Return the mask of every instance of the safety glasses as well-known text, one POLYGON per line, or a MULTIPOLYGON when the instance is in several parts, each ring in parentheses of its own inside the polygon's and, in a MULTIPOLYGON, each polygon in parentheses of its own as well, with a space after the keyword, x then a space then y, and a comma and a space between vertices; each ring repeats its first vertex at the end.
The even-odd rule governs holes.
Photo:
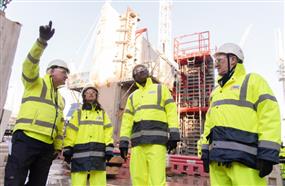
POLYGON ((54 68, 56 69, 60 72, 64 74, 68 75, 69 73, 65 68, 59 67, 54 68))
POLYGON ((214 61, 216 64, 219 64, 225 60, 226 60, 226 57, 224 56, 217 56, 214 61))
POLYGON ((148 71, 146 67, 142 66, 139 66, 135 68, 133 72, 134 77, 135 76, 139 74, 144 73, 148 71))

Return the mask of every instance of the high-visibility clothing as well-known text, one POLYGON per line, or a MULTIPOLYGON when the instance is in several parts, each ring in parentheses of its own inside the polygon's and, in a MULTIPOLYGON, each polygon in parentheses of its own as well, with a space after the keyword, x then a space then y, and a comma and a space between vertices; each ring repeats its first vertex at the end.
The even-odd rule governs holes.
POLYGON ((242 164, 237 162, 233 162, 229 168, 224 166, 218 165, 217 161, 212 163, 210 165, 210 185, 213 186, 233 186, 231 185, 238 186, 265 186, 267 185, 265 176, 264 178, 260 178, 258 174, 259 174, 259 171, 255 169, 250 168, 242 164))
POLYGON ((238 63, 234 73, 230 80, 222 87, 218 86, 212 91, 210 98, 210 107, 207 113, 206 118, 203 137, 202 154, 202 159, 208 158, 212 161, 223 162, 227 163, 236 161, 255 169, 257 168, 257 159, 261 159, 269 161, 276 165, 279 161, 279 152, 281 140, 281 130, 279 106, 269 86, 266 82, 260 75, 252 73, 246 75, 243 64, 238 63))
POLYGON ((48 74, 41 78, 39 76, 39 60, 46 46, 38 40, 33 46, 26 58, 23 64, 22 80, 24 87, 24 93, 19 113, 17 118, 15 127, 14 128, 14 132, 18 130, 23 130, 25 134, 33 138, 49 144, 55 143, 54 144, 55 149, 60 150, 62 146, 63 132, 63 128, 64 122, 63 115, 64 101, 57 89, 53 85, 51 76, 48 74))
POLYGON ((133 185, 165 185, 166 153, 166 145, 168 140, 179 141, 180 139, 177 109, 176 105, 169 91, 166 86, 159 84, 154 84, 150 78, 148 78, 144 87, 137 83, 138 89, 129 96, 123 116, 120 134, 120 147, 128 147, 129 139, 131 139, 132 149, 131 153, 130 166, 131 177, 133 185))
POLYGON ((142 144, 160 144, 165 145, 168 140, 180 141, 178 118, 177 111, 177 107, 167 87, 163 85, 159 84, 154 84, 149 77, 144 87, 138 84, 137 85, 139 88, 130 95, 127 101, 126 107, 123 116, 121 129, 120 134, 120 147, 128 147, 128 140, 131 139, 132 147, 142 144))
POLYGON ((285 178, 285 164, 284 163, 280 163, 279 165, 282 179, 284 180, 285 178))
POLYGON ((94 106, 91 110, 77 110, 73 113, 72 117, 66 127, 66 136, 64 140, 64 147, 73 147, 73 155, 71 165, 71 171, 74 172, 85 171, 98 170, 102 170, 102 171, 106 169, 105 160, 105 151, 113 151, 113 140, 112 136, 113 132, 113 127, 109 118, 105 111, 101 110, 95 111, 94 106))
POLYGON ((200 138, 197 142, 197 155, 200 159, 201 158, 202 152, 202 138, 200 138))
POLYGON ((280 148, 280 151, 279 156, 285 159, 285 147, 281 147, 283 148, 280 148))
POLYGON ((280 168, 281 174, 283 181, 285 178, 285 147, 282 147, 280 150, 279 158, 280 160, 280 168))
POLYGON ((86 186, 87 184, 87 178, 88 174, 90 174, 89 183, 90 186, 103 186, 107 185, 106 180, 106 171, 91 171, 89 172, 86 171, 82 172, 75 172, 71 173, 71 180, 72 186, 86 186))
POLYGON ((166 185, 166 171, 165 173, 166 167, 166 148, 164 145, 154 144, 147 144, 145 145, 141 145, 133 147, 131 151, 130 164, 130 172, 132 180, 132 185, 135 186, 162 186, 166 185))

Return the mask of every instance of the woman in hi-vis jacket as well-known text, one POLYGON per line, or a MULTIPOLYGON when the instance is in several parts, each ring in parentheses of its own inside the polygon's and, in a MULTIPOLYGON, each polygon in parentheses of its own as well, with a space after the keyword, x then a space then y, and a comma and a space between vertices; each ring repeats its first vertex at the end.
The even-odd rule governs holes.
POLYGON ((109 161, 113 155, 113 140, 112 136, 113 132, 113 127, 107 114, 101 107, 98 101, 98 91, 95 86, 89 85, 84 88, 82 92, 83 102, 82 107, 74 112, 66 128, 66 136, 64 142, 64 146, 63 155, 68 163, 71 162, 71 178, 73 186, 82 186, 87 185, 87 177, 90 173, 90 177, 89 181, 92 186, 98 185, 99 186, 106 185, 106 160, 109 161))

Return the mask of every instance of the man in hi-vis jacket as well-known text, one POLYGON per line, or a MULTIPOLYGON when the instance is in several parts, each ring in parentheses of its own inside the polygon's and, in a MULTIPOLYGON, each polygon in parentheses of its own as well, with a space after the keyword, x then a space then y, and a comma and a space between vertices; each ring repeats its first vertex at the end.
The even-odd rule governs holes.
POLYGON ((120 147, 121 155, 125 160, 128 152, 129 141, 130 139, 132 148, 131 151, 130 168, 132 183, 135 186, 149 185, 158 186, 166 185, 166 175, 165 171, 166 167, 166 150, 170 151, 176 148, 177 143, 180 139, 178 119, 177 107, 167 87, 160 84, 154 84, 149 76, 149 70, 143 65, 136 65, 133 70, 133 77, 138 88, 129 96, 123 116, 120 134, 120 147))
POLYGON ((53 36, 55 30, 52 27, 52 21, 47 25, 39 27, 39 37, 28 54, 23 64, 22 79, 24 87, 24 92, 19 112, 14 129, 12 139, 12 147, 11 152, 8 157, 8 161, 5 170, 5 186, 23 186, 29 170, 27 186, 45 186, 47 179, 49 170, 53 160, 61 150, 62 146, 64 121, 63 117, 64 101, 58 90, 59 86, 64 85, 69 71, 66 63, 61 60, 54 60, 49 63, 45 76, 41 78, 39 75, 39 65, 40 59, 47 45, 47 41, 53 36))
POLYGON ((266 185, 266 180, 264 177, 270 173, 274 164, 278 164, 281 139, 281 128, 279 107, 276 99, 272 91, 267 83, 260 75, 253 73, 246 74, 244 66, 244 56, 242 50, 238 45, 231 43, 226 43, 219 48, 215 55, 215 66, 218 72, 218 85, 212 92, 210 98, 210 107, 207 113, 204 130, 202 146, 202 157, 205 171, 210 173, 210 181, 212 186, 217 185, 266 185))

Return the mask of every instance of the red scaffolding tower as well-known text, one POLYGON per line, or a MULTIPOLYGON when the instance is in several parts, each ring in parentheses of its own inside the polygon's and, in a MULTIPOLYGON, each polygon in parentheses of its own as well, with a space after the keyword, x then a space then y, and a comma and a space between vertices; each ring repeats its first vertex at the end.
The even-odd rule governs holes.
POLYGON ((210 34, 208 30, 204 32, 202 32, 176 37, 174 40, 174 60, 178 63, 180 71, 180 75, 174 87, 174 97, 178 104, 180 115, 180 124, 182 136, 182 142, 179 148, 179 153, 187 155, 197 155, 197 143, 203 131, 203 126, 207 109, 208 110, 210 93, 214 86, 214 73, 213 60, 210 54, 210 34))

